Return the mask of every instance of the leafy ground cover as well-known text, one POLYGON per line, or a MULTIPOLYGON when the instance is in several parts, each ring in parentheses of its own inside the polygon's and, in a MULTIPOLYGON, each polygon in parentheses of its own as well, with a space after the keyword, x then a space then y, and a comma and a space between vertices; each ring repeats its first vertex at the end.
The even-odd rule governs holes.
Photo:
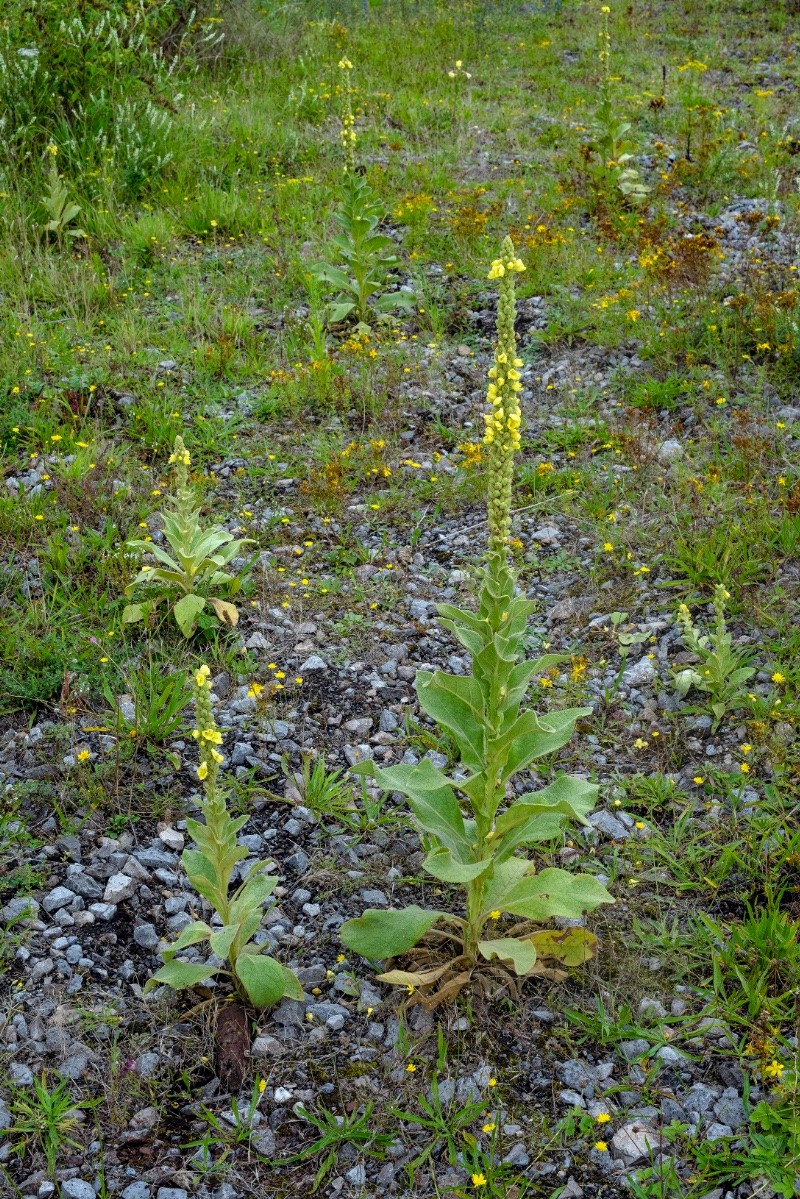
POLYGON ((0 720, 0 1194, 77 1199, 327 1195, 741 1198, 799 1194, 796 993, 800 982, 797 686, 800 513, 797 294, 796 11, 783 2, 494 5, 221 5, 190 13, 174 2, 99 7, 14 4, 1 33, 0 395, 0 720), (540 847, 537 865, 591 874, 616 900, 576 922, 599 946, 592 961, 503 994, 469 990, 433 1011, 377 981, 372 966, 340 942, 338 928, 365 910, 419 906, 460 915, 460 890, 423 872, 425 854, 400 795, 377 785, 383 769, 424 760, 452 770, 459 751, 416 704, 417 669, 469 674, 469 657, 435 615, 438 602, 470 608, 487 536, 484 413, 498 297, 489 269, 508 233, 526 268, 517 278, 522 425, 509 553, 534 613, 525 639, 528 656, 565 655, 531 683, 536 710, 588 709, 570 742, 527 774, 545 784, 561 769, 600 787, 591 821, 540 847), (207 663, 228 806, 242 824, 237 879, 267 859, 277 881, 255 942, 296 973, 304 996, 247 1013, 251 1057, 221 1071, 213 989, 142 993, 171 941, 207 914, 179 861, 201 803, 190 689, 200 662, 207 663), (146 608, 130 589, 148 545, 162 550, 178 466, 201 503, 181 510, 236 554, 199 606, 146 608), (342 117, 350 113, 357 170, 343 183, 342 117), (349 773, 370 758, 376 779, 349 773))

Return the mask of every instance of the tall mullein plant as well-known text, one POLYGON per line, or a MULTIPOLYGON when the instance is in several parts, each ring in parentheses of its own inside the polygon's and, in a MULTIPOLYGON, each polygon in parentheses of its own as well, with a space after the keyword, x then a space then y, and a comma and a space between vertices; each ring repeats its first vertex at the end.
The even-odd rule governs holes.
POLYGON ((267 873, 270 861, 256 861, 233 893, 229 892, 235 866, 249 855, 247 849, 238 843, 237 835, 250 819, 248 814, 234 818, 229 813, 217 779, 223 757, 218 748, 223 737, 214 720, 210 691, 210 669, 203 664, 193 676, 197 726, 192 732, 199 749, 198 779, 202 782, 204 797, 201 807, 203 822, 188 818, 186 827, 197 848, 184 850, 181 860, 189 882, 212 907, 215 917, 213 925, 197 919, 184 928, 175 942, 163 951, 165 965, 145 984, 145 994, 161 982, 179 991, 220 975, 228 975, 242 998, 248 999, 255 1007, 267 1007, 286 997, 302 999, 302 990, 294 974, 270 956, 253 940, 261 925, 264 903, 277 885, 277 876, 267 873), (214 957, 202 962, 178 960, 177 953, 207 941, 214 957))
POLYGON ((596 951, 596 938, 584 928, 550 929, 538 927, 555 916, 574 919, 613 899, 593 876, 549 868, 536 872, 534 862, 518 853, 521 846, 558 839, 568 819, 586 824, 599 788, 583 779, 560 774, 541 789, 515 796, 512 779, 564 745, 590 708, 573 708, 540 716, 523 706, 531 678, 562 660, 555 655, 524 661, 524 640, 532 604, 519 594, 507 551, 511 514, 514 456, 520 445, 520 359, 516 356, 514 280, 524 267, 507 237, 488 277, 499 280, 498 336, 487 396, 490 405, 484 439, 488 456, 488 547, 476 612, 440 605, 442 622, 471 654, 472 672, 469 677, 420 670, 414 683, 422 710, 452 737, 460 753, 460 769, 448 776, 429 761, 380 769, 368 761, 358 768, 386 789, 406 795, 427 853, 422 866, 438 881, 463 887, 463 916, 415 906, 396 911, 370 909, 341 927, 344 944, 372 961, 402 956, 406 967, 381 973, 382 980, 411 988, 429 1007, 450 998, 471 981, 490 988, 535 974, 563 975, 563 967, 580 965, 596 951))

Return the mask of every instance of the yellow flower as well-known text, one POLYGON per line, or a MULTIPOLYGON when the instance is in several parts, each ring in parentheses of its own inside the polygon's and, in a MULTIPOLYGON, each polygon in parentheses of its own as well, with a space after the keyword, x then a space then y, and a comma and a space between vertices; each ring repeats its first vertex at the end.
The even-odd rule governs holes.
POLYGON ((486 1186, 487 1181, 483 1173, 475 1173, 471 1175, 472 1185, 476 1188, 480 1188, 486 1186))
POLYGON ((211 754, 212 759, 218 764, 222 764, 224 760, 223 755, 212 749, 211 754))
POLYGON ((208 771, 208 766, 206 762, 202 762, 197 769, 197 775, 198 779, 203 780, 207 777, 208 771))
POLYGON ((262 1078, 259 1081, 258 1086, 259 1094, 263 1094, 266 1088, 266 1080, 262 1078))
POLYGON ((771 680, 775 683, 780 685, 786 683, 786 678, 780 671, 776 671, 771 675, 771 680))
POLYGON ((501 910, 494 910, 490 912, 490 917, 492 920, 496 920, 500 919, 501 915, 501 910))
POLYGON ((773 1059, 770 1063, 763 1068, 763 1074, 768 1077, 780 1079, 786 1067, 776 1059, 773 1059))
POLYGON ((490 1077, 487 1084, 489 1088, 493 1088, 497 1086, 497 1081, 495 1077, 490 1077))
POLYGON ((492 1121, 491 1121, 483 1125, 482 1130, 483 1132, 488 1134, 493 1132, 496 1128, 496 1124, 492 1121))
POLYGON ((347 58, 343 58, 338 62, 338 67, 343 70, 353 70, 352 64, 347 58))
POLYGON ((635 323, 639 319, 640 315, 639 310, 635 309, 628 310, 626 315, 630 321, 635 323))
POLYGON ((694 776, 693 781, 696 785, 701 785, 705 781, 703 776, 694 776))
POLYGON ((599 1140, 594 1143, 594 1149, 597 1151, 602 1153, 607 1152, 608 1147, 606 1141, 599 1140))
POLYGON ((409 1063, 406 1068, 406 1072, 411 1073, 416 1072, 417 1068, 414 1063, 409 1063))
POLYGON ((90 757, 90 750, 85 749, 78 752, 77 756, 77 760, 82 762, 87 761, 90 757))
POLYGON ((740 765, 740 771, 744 774, 750 773, 750 765, 746 762, 741 762, 740 765))
POLYGON ((263 690, 263 685, 257 682, 253 682, 248 689, 248 696, 252 698, 257 698, 263 690))
POLYGON ((206 681, 210 675, 210 668, 203 663, 195 674, 195 682, 198 688, 202 688, 206 685, 206 681))
POLYGON ((222 743, 222 734, 216 729, 212 727, 202 730, 201 735, 202 739, 210 743, 218 745, 222 743))
POLYGON ((607 1113, 603 1112, 597 1115, 597 1123, 602 1124, 607 1123, 611 1121, 611 1116, 607 1113))

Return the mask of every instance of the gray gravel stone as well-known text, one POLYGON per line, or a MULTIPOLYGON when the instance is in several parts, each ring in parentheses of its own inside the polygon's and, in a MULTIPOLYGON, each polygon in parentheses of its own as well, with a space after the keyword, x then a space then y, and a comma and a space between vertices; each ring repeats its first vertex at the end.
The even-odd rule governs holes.
POLYGON ((655 665, 646 655, 637 662, 626 669, 622 676, 622 683, 629 688, 646 686, 654 681, 656 676, 655 665))
POLYGON ((157 948, 160 939, 154 926, 149 923, 145 923, 136 926, 133 932, 133 938, 137 945, 146 949, 153 949, 157 948))
POLYGON ((708 1111, 718 1096, 717 1090, 703 1083, 696 1083, 692 1087, 688 1095, 683 1102, 686 1111, 701 1115, 708 1111))
POLYGON ((307 854, 302 850, 298 850, 284 860, 284 865, 287 871, 299 875, 307 873, 309 863, 309 859, 307 854))
POLYGON ((650 1125, 639 1120, 635 1120, 622 1126, 616 1133, 612 1139, 611 1144, 616 1155, 622 1157, 629 1166, 649 1158, 652 1152, 658 1149, 659 1143, 659 1133, 650 1125))
POLYGON ((712 1142, 733 1136, 733 1130, 729 1125, 717 1122, 713 1122, 708 1127, 706 1131, 706 1140, 712 1142))
POLYGON ((76 1178, 65 1181, 61 1185, 61 1191, 62 1199, 95 1199, 96 1193, 92 1183, 76 1178))
POLYGON ((143 1180, 139 1180, 128 1185, 121 1193, 121 1199, 150 1199, 151 1192, 151 1188, 149 1184, 143 1180))
POLYGON ((163 1187, 158 1188, 156 1199, 189 1199, 188 1192, 182 1188, 163 1187))
POLYGON ((714 1107, 714 1112, 720 1124, 727 1125, 736 1130, 747 1122, 743 1101, 734 1088, 727 1088, 720 1100, 714 1107))
POLYGON ((42 906, 46 912, 51 914, 68 905, 76 898, 76 893, 63 886, 57 886, 46 895, 42 901, 42 906))
POLYGON ((589 818, 593 827, 612 839, 617 840, 623 840, 627 838, 629 834, 625 826, 613 815, 609 812, 602 810, 592 814, 589 818))
POLYGON ((120 873, 116 873, 108 880, 103 897, 104 902, 110 904, 118 904, 134 896, 138 887, 138 881, 120 873))
POLYGON ((6 903, 0 911, 3 921, 7 923, 25 917, 34 919, 38 917, 40 906, 38 902, 31 897, 18 896, 13 898, 6 903))

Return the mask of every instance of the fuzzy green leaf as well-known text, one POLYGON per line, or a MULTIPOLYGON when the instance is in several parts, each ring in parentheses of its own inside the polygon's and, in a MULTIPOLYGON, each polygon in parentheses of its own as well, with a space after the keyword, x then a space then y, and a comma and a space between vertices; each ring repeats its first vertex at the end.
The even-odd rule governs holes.
POLYGON ((262 954, 242 953, 236 961, 236 972, 250 999, 255 1007, 264 1008, 274 1005, 286 996, 296 999, 302 999, 302 989, 294 975, 274 959, 262 954))
POLYGON ((204 598, 194 594, 190 594, 185 596, 174 605, 173 612, 178 626, 184 637, 189 638, 194 631, 197 617, 205 606, 206 602, 204 598))
POLYGON ((442 881, 452 883, 465 883, 473 880, 485 874, 492 866, 492 858, 476 862, 463 862, 456 859, 448 848, 438 847, 428 854, 422 864, 424 869, 429 873, 442 881))
POLYGON ((200 942, 208 938, 212 931, 209 925, 201 921, 194 921, 183 929, 176 940, 164 952, 164 961, 170 961, 182 949, 200 942))
POLYGON ((472 677, 451 675, 438 671, 434 673, 418 670, 414 684, 420 704, 424 711, 451 734, 458 745, 464 765, 471 770, 480 770, 483 764, 484 744, 484 723, 483 700, 479 683, 472 677))
POLYGON ((122 620, 123 624, 128 624, 137 623, 148 619, 153 609, 153 604, 146 601, 145 602, 126 605, 122 614, 122 620))
POLYGON ((220 958, 224 960, 229 956, 231 946, 239 930, 238 924, 230 924, 212 932, 209 938, 210 947, 215 954, 220 958))
POLYGON ((447 777, 426 757, 417 764, 397 766, 379 769, 370 761, 359 764, 352 773, 371 775, 385 791, 399 791, 407 797, 417 822, 423 831, 434 836, 452 851, 459 860, 468 861, 470 847, 458 801, 447 777))
POLYGON ((219 968, 205 963, 192 963, 177 961, 169 961, 144 985, 143 993, 147 993, 159 984, 165 984, 177 990, 185 989, 214 976, 219 972, 219 968))
POLYGON ((519 771, 524 769, 534 760, 556 751, 564 745, 572 735, 577 720, 591 714, 592 708, 573 708, 550 713, 539 718, 533 711, 525 711, 504 735, 498 748, 505 754, 505 763, 502 773, 502 781, 506 781, 519 771))
POLYGON ((557 916, 575 919, 603 904, 615 902, 608 891, 594 876, 586 874, 571 874, 566 871, 554 868, 548 868, 536 874, 520 879, 499 896, 495 906, 501 910, 530 920, 545 921, 557 916))
POLYGON ((422 909, 414 905, 400 910, 387 910, 367 909, 360 917, 345 922, 340 929, 340 938, 346 947, 370 961, 396 956, 412 948, 445 913, 439 911, 422 909))
POLYGON ((529 939, 507 938, 481 941, 477 944, 479 951, 486 960, 498 959, 505 964, 510 964, 518 975, 522 976, 528 974, 535 964, 537 959, 536 948, 529 939))

